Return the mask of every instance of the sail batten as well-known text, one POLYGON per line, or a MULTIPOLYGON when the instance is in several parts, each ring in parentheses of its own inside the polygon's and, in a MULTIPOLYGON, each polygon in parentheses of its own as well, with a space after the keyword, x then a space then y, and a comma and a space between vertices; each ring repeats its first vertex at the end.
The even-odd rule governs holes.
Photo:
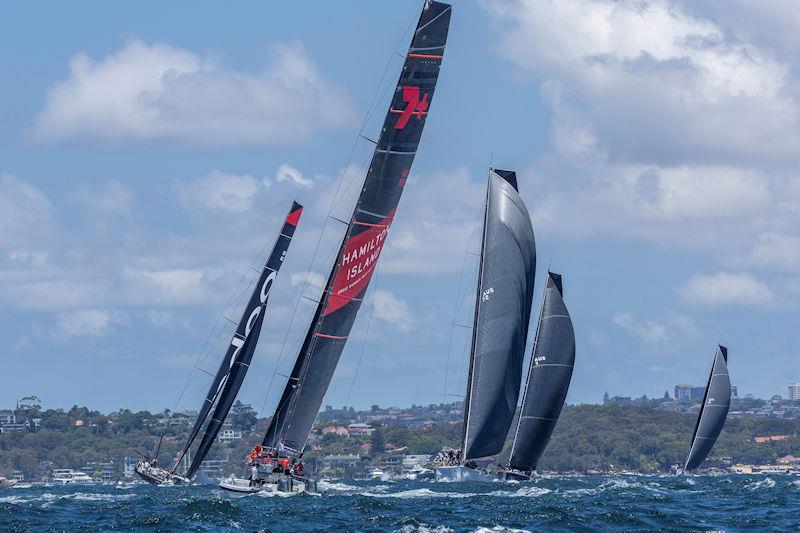
POLYGON ((561 412, 568 390, 574 366, 575 350, 575 338, 571 319, 563 300, 562 276, 549 271, 542 303, 519 419, 511 453, 509 465, 512 469, 527 472, 535 470, 551 436, 561 412))
POLYGON ((724 425, 730 405, 731 391, 730 380, 727 367, 727 348, 720 345, 717 348, 704 395, 700 411, 698 415, 692 437, 690 448, 685 465, 685 470, 692 470, 698 468, 705 459, 716 441, 724 425))
POLYGON ((187 454, 205 424, 202 438, 187 473, 187 477, 191 477, 195 474, 214 442, 243 382, 256 348, 265 316, 269 293, 287 252, 303 207, 294 201, 292 206, 244 310, 224 357, 188 439, 173 468, 173 472, 187 454))
POLYGON ((490 169, 478 279, 467 391, 465 401, 465 418, 462 449, 464 461, 495 455, 501 451, 513 418, 519 394, 524 354, 533 297, 536 257, 534 233, 527 209, 518 193, 516 175, 513 171, 490 169))
MULTIPOLYGON (((302 451, 328 388, 383 248, 415 156, 434 95, 442 59, 442 54, 426 54, 425 58, 410 52, 407 56, 370 163, 366 177, 335 261, 306 335, 263 441, 265 447, 302 451)), ((422 48, 444 50, 449 27, 451 6, 442 2, 428 1, 424 6, 410 45, 410 50, 422 48)))

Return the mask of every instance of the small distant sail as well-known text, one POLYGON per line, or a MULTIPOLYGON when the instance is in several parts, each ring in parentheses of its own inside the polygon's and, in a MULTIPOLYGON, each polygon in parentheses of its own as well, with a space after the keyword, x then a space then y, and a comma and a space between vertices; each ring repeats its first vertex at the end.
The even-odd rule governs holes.
POLYGON ((575 356, 575 337, 571 319, 563 300, 562 277, 549 271, 533 350, 516 433, 510 459, 510 468, 525 472, 534 471, 551 437, 566 398, 573 371, 575 356))
POLYGON ((200 444, 186 475, 190 478, 194 475, 210 449, 238 393, 253 356, 259 337, 265 314, 270 290, 285 257, 303 209, 297 202, 293 202, 292 208, 286 218, 280 233, 255 287, 208 392, 189 437, 176 463, 176 469, 197 438, 210 413, 211 417, 207 424, 200 444))
POLYGON ((417 151, 435 92, 444 53, 450 23, 451 5, 428 0, 424 5, 380 134, 354 211, 319 303, 263 441, 263 446, 298 454, 303 450, 347 341, 383 249, 417 151))
POLYGON ((465 419, 463 439, 463 459, 469 460, 498 454, 502 449, 516 409, 522 376, 522 367, 533 299, 536 256, 534 233, 529 214, 518 192, 516 174, 512 171, 492 169, 489 175, 475 314, 465 410, 465 419))
POLYGON ((705 459, 715 443, 725 423, 730 404, 731 392, 730 380, 727 365, 727 348, 719 345, 717 349, 699 415, 695 426, 690 449, 685 465, 685 470, 692 470, 698 468, 705 459))

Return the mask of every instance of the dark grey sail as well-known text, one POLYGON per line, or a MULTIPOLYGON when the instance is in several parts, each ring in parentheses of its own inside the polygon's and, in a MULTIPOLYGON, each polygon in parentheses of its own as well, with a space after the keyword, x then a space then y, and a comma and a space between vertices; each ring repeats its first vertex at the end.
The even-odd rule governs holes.
POLYGON ((463 459, 467 460, 495 455, 501 451, 515 412, 520 388, 524 355, 534 291, 536 257, 534 233, 528 211, 518 192, 515 172, 491 169, 489 175, 484 224, 467 392, 465 403, 465 418, 463 440, 463 459))
POLYGON ((512 469, 527 472, 534 471, 548 443, 562 409, 570 384, 575 358, 575 337, 571 319, 563 300, 562 277, 549 271, 525 388, 522 402, 522 406, 509 464, 512 469))
POLYGON ((261 273, 211 385, 189 437, 176 462, 173 471, 179 465, 199 434, 211 413, 211 419, 206 426, 200 445, 187 472, 187 477, 193 477, 214 441, 223 422, 240 388, 255 351, 264 317, 270 290, 284 259, 303 209, 298 202, 294 202, 287 216, 277 239, 261 273))
POLYGON ((375 269, 418 148, 438 79, 450 22, 451 5, 428 0, 424 5, 397 85, 388 111, 355 209, 315 314, 263 441, 264 446, 298 454, 302 452, 345 345, 375 269))
POLYGON ((731 390, 730 380, 727 365, 727 348, 719 345, 717 349, 698 418, 695 427, 688 456, 685 465, 685 470, 692 470, 698 468, 705 459, 715 443, 725 423, 730 406, 731 390))

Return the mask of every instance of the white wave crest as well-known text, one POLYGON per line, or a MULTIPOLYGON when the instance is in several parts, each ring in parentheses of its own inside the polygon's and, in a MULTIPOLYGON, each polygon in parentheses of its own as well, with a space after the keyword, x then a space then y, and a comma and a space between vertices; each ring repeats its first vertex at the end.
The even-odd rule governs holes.
POLYGON ((499 490, 488 493, 489 496, 508 497, 538 497, 552 492, 552 490, 543 487, 527 486, 512 492, 499 490))
POLYGON ((755 482, 747 487, 751 490, 756 490, 764 488, 773 488, 776 484, 774 480, 770 477, 766 477, 765 479, 755 482))
POLYGON ((394 493, 386 493, 364 492, 360 494, 365 497, 384 498, 412 499, 417 498, 467 498, 479 495, 475 493, 439 492, 433 491, 427 488, 420 488, 422 489, 417 489, 402 491, 394 493))
POLYGON ((361 490, 360 487, 343 483, 339 483, 320 480, 318 483, 318 489, 324 491, 348 491, 352 492, 361 490))
POLYGON ((33 496, 13 495, 0 498, 0 503, 21 504, 42 503, 46 508, 56 501, 65 500, 101 502, 106 502, 123 501, 136 496, 132 494, 121 494, 89 493, 79 492, 67 494, 56 494, 47 492, 37 496, 33 496))
POLYGON ((397 530, 396 529, 397 533, 454 533, 454 530, 445 526, 436 526, 432 527, 423 524, 418 526, 407 525, 397 530))
POLYGON ((476 533, 532 533, 528 530, 509 528, 504 526, 496 525, 490 528, 486 527, 480 527, 474 531, 476 533))

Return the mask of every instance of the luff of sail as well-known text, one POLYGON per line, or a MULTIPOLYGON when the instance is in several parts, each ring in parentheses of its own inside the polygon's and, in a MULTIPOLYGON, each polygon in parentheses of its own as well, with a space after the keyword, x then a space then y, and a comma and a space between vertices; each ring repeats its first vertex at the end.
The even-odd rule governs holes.
POLYGON ((240 388, 254 353, 264 318, 270 290, 285 257, 301 215, 303 207, 294 201, 247 304, 216 375, 212 383, 189 438, 175 464, 173 472, 190 448, 210 413, 211 419, 206 426, 201 442, 187 473, 187 477, 193 477, 213 443, 226 416, 240 388), (210 412, 216 401, 216 407, 210 412))
POLYGON ((727 365, 727 347, 718 345, 698 418, 695 427, 690 448, 685 465, 685 470, 692 470, 698 468, 705 459, 715 443, 725 423, 730 406, 731 390, 730 380, 727 365))
POLYGON ((563 406, 572 377, 575 355, 575 339, 572 321, 563 300, 562 277, 549 271, 546 286, 522 402, 522 406, 510 458, 509 466, 513 469, 525 472, 534 471, 549 441, 563 406))
POLYGON ((465 401, 465 421, 463 439, 463 459, 467 460, 495 455, 501 451, 515 412, 519 394, 525 348, 534 290, 536 255, 534 234, 529 214, 518 192, 515 172, 491 169, 489 175, 474 324, 467 394, 465 401))
POLYGON ((449 26, 451 6, 442 2, 427 1, 422 11, 357 203, 321 299, 263 442, 266 447, 301 451, 304 447, 366 292, 395 213, 415 156, 433 97, 443 57, 449 26))

